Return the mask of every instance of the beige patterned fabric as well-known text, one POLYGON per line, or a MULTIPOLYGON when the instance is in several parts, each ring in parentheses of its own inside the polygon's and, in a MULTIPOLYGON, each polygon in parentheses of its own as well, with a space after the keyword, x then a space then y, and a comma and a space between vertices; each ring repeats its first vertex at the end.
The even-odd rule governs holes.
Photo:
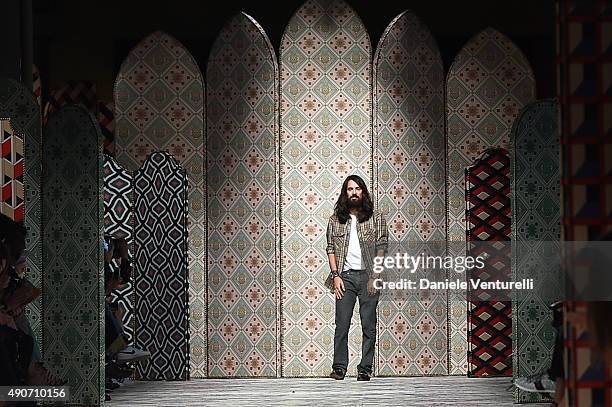
MULTIPOLYGON (((379 250, 386 251, 388 243, 388 233, 386 221, 381 212, 375 211, 370 218, 357 224, 357 230, 362 256, 362 265, 367 272, 372 272, 373 259, 379 250)), ((336 270, 341 271, 348 251, 350 230, 352 219, 348 219, 346 223, 342 224, 334 213, 329 220, 326 234, 327 242, 326 251, 328 255, 335 254, 336 264, 336 270)), ((334 290, 332 282, 333 280, 329 274, 325 281, 325 286, 333 292, 334 290)))
MULTIPOLYGON (((296 12, 287 25, 280 47, 281 110, 280 115, 280 165, 281 311, 281 334, 282 375, 286 377, 325 376, 329 374, 333 356, 333 343, 334 299, 323 285, 321 276, 329 270, 325 248, 325 229, 342 181, 348 174, 356 174, 367 180, 372 180, 371 113, 371 43, 365 27, 356 12, 343 1, 307 0, 296 12)), ((348 372, 355 373, 361 346, 359 314, 355 311, 350 331, 348 372)))

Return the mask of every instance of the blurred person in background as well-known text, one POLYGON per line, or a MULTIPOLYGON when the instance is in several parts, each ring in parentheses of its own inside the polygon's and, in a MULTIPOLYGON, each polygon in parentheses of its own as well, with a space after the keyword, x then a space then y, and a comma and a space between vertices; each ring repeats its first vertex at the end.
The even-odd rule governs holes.
POLYGON ((26 274, 25 242, 26 232, 25 228, 5 215, 0 214, 0 240, 4 242, 8 255, 7 269, 6 274, 8 282, 2 293, 0 305, 6 315, 10 316, 17 332, 18 338, 22 345, 19 352, 26 349, 26 343, 30 343, 28 356, 20 354, 20 362, 28 361, 23 384, 32 385, 61 385, 67 382, 54 377, 43 364, 37 340, 32 330, 25 312, 26 306, 40 295, 41 291, 37 288, 27 279, 26 274))

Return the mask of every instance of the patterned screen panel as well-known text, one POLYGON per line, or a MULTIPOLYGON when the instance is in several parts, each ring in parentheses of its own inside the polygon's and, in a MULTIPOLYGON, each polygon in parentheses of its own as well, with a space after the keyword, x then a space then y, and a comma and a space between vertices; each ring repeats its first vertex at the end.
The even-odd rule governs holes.
POLYGON ((71 393, 71 402, 83 405, 102 405, 104 398, 104 338, 100 333, 104 330, 103 251, 103 224, 101 136, 94 117, 80 105, 64 106, 49 116, 44 132, 43 177, 46 183, 42 209, 44 222, 43 229, 44 250, 43 259, 45 273, 43 281, 44 305, 44 355, 47 366, 55 376, 68 379, 71 393))
MULTIPOLYGON (((488 149, 474 164, 466 169, 466 241, 471 242, 506 242, 496 246, 492 244, 482 245, 468 243, 468 249, 471 256, 476 257, 485 255, 490 259, 495 259, 495 267, 489 267, 485 270, 479 271, 475 270, 470 273, 470 278, 481 278, 490 281, 496 279, 507 282, 511 277, 511 241, 510 160, 506 149, 488 149)), ((468 377, 496 376, 512 376, 512 336, 511 301, 488 301, 490 294, 487 290, 471 291, 471 295, 483 301, 468 301, 468 377)))
MULTIPOLYGON (((376 197, 389 225, 390 240, 408 243, 442 242, 446 239, 444 144, 444 122, 443 65, 436 42, 426 25, 411 12, 406 11, 393 20, 383 35, 374 58, 374 156, 379 158, 374 163, 376 197)), ((426 297, 415 295, 409 298, 381 302, 379 306, 379 330, 378 363, 379 375, 443 375, 448 373, 447 353, 447 295, 426 297)), ((420 246, 413 249, 419 253, 426 249, 420 246)))
MULTIPOLYGON (((343 1, 307 0, 297 11, 289 22, 282 39, 280 51, 281 105, 281 178, 282 300, 282 376, 327 376, 332 368, 335 302, 334 295, 324 288, 323 279, 330 270, 325 250, 326 242, 325 231, 343 180, 348 174, 355 173, 361 176, 371 185, 371 45, 366 29, 357 14, 343 1)), ((355 374, 361 351, 361 332, 358 310, 356 305, 349 337, 349 374, 355 374)))
POLYGON ((18 222, 23 222, 25 213, 23 181, 24 163, 24 137, 13 129, 9 119, 0 119, 0 144, 1 152, 0 175, 0 212, 5 215, 18 222))
MULTIPOLYGON (((133 239, 133 181, 132 174, 120 166, 112 157, 105 155, 103 168, 104 184, 103 196, 104 204, 104 233, 115 238, 124 238, 128 245, 129 254, 133 255, 132 245, 133 239)), ((132 282, 128 282, 122 289, 113 291, 112 296, 113 302, 117 302, 124 308, 124 315, 122 321, 125 333, 128 338, 128 343, 132 345, 134 336, 133 315, 134 309, 133 286, 132 282)), ((112 267, 119 267, 114 260, 112 267)))
POLYGON ((189 376, 189 337, 187 247, 187 181, 185 172, 168 153, 154 152, 149 157, 141 169, 134 173, 134 279, 136 303, 135 310, 135 347, 151 351, 151 359, 138 365, 138 373, 141 378, 147 380, 186 380, 189 376))
POLYGON ((215 41, 207 65, 207 94, 208 242, 208 347, 208 371, 210 377, 228 377, 277 376, 278 340, 278 264, 277 185, 278 71, 275 53, 263 29, 248 15, 240 13, 228 22, 215 41))
MULTIPOLYGON (((463 48, 455 58, 447 76, 446 98, 447 112, 447 177, 448 239, 452 241, 463 241, 465 237, 465 183, 464 170, 488 147, 503 147, 511 151, 510 129, 521 108, 534 99, 535 91, 535 81, 530 65, 521 51, 505 36, 494 30, 489 28, 476 35, 463 48)), ((468 369, 467 362, 467 318, 464 298, 454 298, 451 294, 449 315, 450 329, 450 339, 449 374, 466 374, 468 369)))
POLYGON ((98 104, 97 114, 99 123, 103 137, 104 137, 103 142, 104 153, 114 157, 115 151, 114 137, 115 131, 114 108, 114 102, 105 102, 99 101, 98 104))
MULTIPOLYGON (((557 26, 559 94, 562 114, 563 170, 563 221, 566 240, 599 240, 612 230, 612 119, 612 68, 611 64, 612 58, 612 3, 604 0, 586 2, 575 0, 562 0, 557 2, 558 13, 557 26)), ((568 323, 566 334, 566 354, 570 362, 566 381, 568 402, 577 407, 590 406, 599 401, 602 407, 612 407, 612 384, 611 380, 612 362, 599 363, 597 352, 589 339, 593 333, 568 323)), ((568 311, 584 312, 586 304, 566 303, 566 316, 568 311)))
MULTIPOLYGON (((560 156, 560 139, 558 121, 558 106, 556 100, 542 100, 528 105, 517 119, 512 131, 515 144, 514 179, 514 227, 517 249, 520 254, 513 269, 516 281, 526 278, 534 278, 534 290, 528 292, 528 296, 513 304, 513 332, 516 332, 513 343, 515 377, 522 377, 546 371, 550 365, 555 337, 555 331, 551 324, 552 320, 552 312, 548 307, 552 300, 545 301, 539 293, 545 292, 562 294, 561 281, 553 277, 559 274, 558 266, 553 262, 543 261, 544 243, 559 242, 561 238, 560 207, 561 203, 560 156)), ((524 402, 541 400, 537 394, 517 391, 517 401, 524 402)))
POLYGON ((47 102, 44 109, 43 120, 46 123, 50 114, 58 110, 61 106, 73 104, 80 104, 96 115, 98 101, 97 96, 96 86, 94 83, 87 81, 75 81, 73 82, 68 82, 60 87, 51 91, 47 102))
MULTIPOLYGON (((33 94, 21 84, 11 79, 0 79, 0 119, 4 119, 2 126, 3 134, 0 138, 4 140, 4 129, 9 127, 14 132, 22 137, 23 149, 25 156, 23 160, 24 165, 22 178, 23 182, 22 198, 25 206, 24 215, 24 224, 27 230, 26 242, 27 258, 27 277, 37 287, 42 287, 42 257, 41 234, 41 174, 42 170, 40 156, 41 152, 40 137, 40 108, 33 94)), ((42 300, 41 297, 28 305, 26 312, 31 326, 38 339, 40 345, 42 341, 42 300)), ((4 149, 0 172, 15 170, 3 166, 13 167, 12 158, 10 165, 4 158, 4 149)), ((4 187, 3 176, 0 180, 4 187)))
POLYGON ((204 84, 197 63, 183 45, 167 34, 157 31, 148 36, 132 49, 123 63, 116 79, 114 92, 115 112, 115 146, 118 163, 130 170, 136 170, 152 151, 168 151, 186 171, 189 184, 188 200, 189 206, 188 226, 189 234, 189 278, 191 359, 191 377, 206 377, 206 295, 205 204, 206 188, 204 180, 204 84))

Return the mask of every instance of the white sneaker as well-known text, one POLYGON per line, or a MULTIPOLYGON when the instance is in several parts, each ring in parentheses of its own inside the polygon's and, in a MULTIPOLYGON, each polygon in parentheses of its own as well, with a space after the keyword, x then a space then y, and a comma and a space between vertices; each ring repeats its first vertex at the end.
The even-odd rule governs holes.
POLYGON ((543 373, 528 377, 523 377, 515 379, 514 383, 516 387, 527 392, 551 393, 555 393, 555 389, 556 387, 555 382, 550 379, 546 373, 543 373))
POLYGON ((116 359, 118 363, 129 362, 134 362, 143 360, 147 359, 151 356, 150 352, 132 347, 133 346, 128 346, 128 347, 117 353, 116 359))

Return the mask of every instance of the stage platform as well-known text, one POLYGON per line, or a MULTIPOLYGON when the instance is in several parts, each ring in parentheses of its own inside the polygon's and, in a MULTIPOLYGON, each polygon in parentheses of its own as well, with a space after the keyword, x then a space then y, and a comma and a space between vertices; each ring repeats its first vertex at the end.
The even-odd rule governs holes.
POLYGON ((507 389, 511 382, 511 378, 470 378, 459 376, 445 377, 375 377, 369 382, 357 382, 355 377, 347 377, 343 381, 321 378, 234 379, 200 379, 183 382, 130 382, 110 393, 112 400, 106 406, 246 406, 253 407, 276 406, 387 406, 416 406, 421 407, 444 406, 474 406, 508 407, 513 406, 513 392, 507 389))

